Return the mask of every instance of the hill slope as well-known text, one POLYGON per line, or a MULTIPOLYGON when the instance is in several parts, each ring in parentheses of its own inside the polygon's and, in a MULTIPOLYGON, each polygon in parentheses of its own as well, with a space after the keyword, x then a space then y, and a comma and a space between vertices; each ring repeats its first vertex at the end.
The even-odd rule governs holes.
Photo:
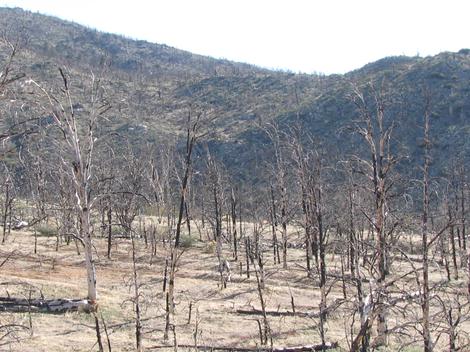
POLYGON ((302 75, 267 70, 249 65, 196 55, 166 46, 128 39, 121 36, 103 33, 69 22, 17 9, 0 8, 0 28, 11 38, 22 39, 25 44, 16 62, 17 68, 39 82, 50 85, 58 80, 57 66, 68 66, 78 87, 84 86, 92 70, 96 70, 103 60, 109 63, 107 74, 107 94, 115 109, 114 128, 138 143, 155 140, 158 136, 173 137, 180 131, 189 106, 198 106, 216 116, 215 131, 208 142, 227 163, 242 177, 269 153, 266 136, 259 127, 267 121, 275 121, 284 129, 295 125, 310 133, 324 146, 343 154, 356 149, 355 138, 346 133, 338 133, 357 118, 357 111, 350 99, 352 83, 360 86, 372 82, 377 86, 385 82, 394 101, 389 110, 390 116, 397 124, 395 135, 412 160, 419 158, 423 103, 422 88, 426 87, 432 94, 433 114, 432 130, 436 148, 435 164, 442 168, 451 155, 470 156, 470 122, 470 51, 462 50, 457 53, 444 53, 431 57, 398 57, 386 58, 344 75, 302 75))

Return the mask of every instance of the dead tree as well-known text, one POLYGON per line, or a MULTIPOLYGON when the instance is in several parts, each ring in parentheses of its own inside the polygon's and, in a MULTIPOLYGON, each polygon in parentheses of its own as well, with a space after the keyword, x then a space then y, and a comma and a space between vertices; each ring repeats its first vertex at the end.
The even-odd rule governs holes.
POLYGON ((438 316, 438 320, 446 324, 439 330, 448 336, 448 351, 453 352, 461 351, 465 349, 470 341, 470 333, 463 327, 470 320, 470 303, 458 288, 448 291, 444 290, 435 295, 441 309, 438 316))
POLYGON ((27 38, 22 38, 20 31, 15 31, 16 38, 12 40, 4 32, 0 36, 0 51, 4 54, 0 63, 0 97, 3 104, 10 104, 15 113, 10 116, 2 115, 0 121, 0 158, 3 159, 6 153, 10 152, 15 149, 9 143, 13 137, 17 138, 27 136, 36 131, 33 124, 29 124, 37 119, 36 118, 22 114, 21 106, 23 101, 13 96, 21 88, 14 83, 20 82, 26 75, 18 70, 16 63, 17 58, 19 53, 27 42, 27 38), (16 107, 15 104, 21 104, 16 107))
MULTIPOLYGON (((213 239, 216 244, 216 254, 218 262, 218 269, 220 277, 220 288, 226 288, 228 282, 227 278, 230 276, 226 274, 230 272, 230 267, 227 260, 224 258, 223 251, 224 233, 222 225, 223 221, 222 217, 225 201, 223 184, 226 182, 222 178, 222 171, 220 165, 212 156, 207 148, 207 169, 208 179, 206 183, 208 185, 212 200, 213 214, 209 219, 213 226, 213 239)), ((234 224, 227 224, 226 230, 231 228, 234 224)), ((230 211, 234 211, 233 204, 230 211)))
POLYGON ((213 211, 212 219, 213 229, 213 240, 221 245, 222 241, 222 219, 223 205, 224 199, 222 189, 222 177, 219 165, 213 158, 208 149, 207 152, 207 165, 208 181, 205 183, 208 185, 210 194, 211 194, 213 211))
POLYGON ((174 314, 174 297, 175 277, 178 263, 182 252, 180 251, 181 243, 181 236, 184 213, 184 207, 186 202, 187 192, 192 172, 192 158, 194 149, 198 139, 202 137, 200 130, 201 126, 201 122, 202 112, 197 113, 195 117, 193 115, 193 110, 188 111, 186 134, 186 145, 183 170, 183 175, 181 179, 179 193, 179 207, 173 243, 171 244, 169 269, 168 290, 166 294, 166 322, 164 338, 167 339, 170 328, 170 316, 174 314))
POLYGON ((141 352, 143 348, 142 343, 142 330, 141 307, 141 295, 139 275, 138 276, 137 259, 135 235, 134 230, 131 230, 130 233, 132 253, 132 275, 131 284, 133 292, 133 296, 131 300, 133 304, 134 308, 135 318, 135 329, 136 351, 141 352))
POLYGON ((274 188, 273 183, 270 186, 270 201, 271 199, 270 215, 272 234, 273 252, 273 256, 274 264, 280 264, 281 262, 280 257, 279 244, 277 236, 278 228, 278 223, 277 206, 274 188))
POLYGON ((312 265, 311 260, 314 259, 314 263, 315 268, 319 269, 319 242, 318 233, 315 229, 316 216, 315 212, 316 206, 315 181, 312 172, 314 165, 311 165, 312 160, 310 155, 305 151, 299 136, 293 138, 290 145, 295 165, 296 174, 300 190, 301 196, 300 200, 303 219, 303 227, 305 231, 305 253, 307 273, 308 277, 312 275, 312 265))
POLYGON ((111 190, 110 194, 113 198, 114 205, 113 206, 117 223, 122 229, 126 238, 131 238, 131 234, 135 231, 133 224, 139 214, 141 213, 144 206, 150 204, 144 192, 144 174, 145 164, 142 157, 134 149, 127 140, 126 143, 126 149, 120 157, 116 158, 115 162, 119 171, 114 176, 113 182, 114 186, 111 190))
MULTIPOLYGON (((462 236, 464 239, 468 237, 467 230, 467 202, 470 192, 470 186, 468 181, 468 177, 466 171, 465 165, 461 165, 459 170, 460 174, 460 181, 461 213, 461 222, 462 236)), ((467 289, 468 299, 470 303, 470 241, 466 241, 467 273, 468 273, 467 282, 467 289)))
POLYGON ((10 234, 12 225, 12 221, 13 203, 15 199, 15 189, 12 176, 7 166, 4 163, 3 166, 4 171, 3 173, 4 179, 2 183, 3 196, 2 209, 2 226, 3 230, 2 243, 3 245, 10 234))
MULTIPOLYGON (((28 221, 28 227, 34 226, 34 253, 37 254, 37 236, 36 225, 40 224, 47 220, 51 212, 49 205, 54 202, 51 196, 50 185, 53 174, 48 166, 48 160, 41 151, 40 145, 44 140, 45 136, 41 136, 38 143, 30 140, 24 141, 23 148, 19 159, 22 166, 27 177, 27 189, 34 208, 33 213, 28 221)), ((60 224, 63 223, 62 219, 56 221, 60 224)), ((59 234, 61 229, 59 225, 58 232, 59 234)))
MULTIPOLYGON (((260 301, 262 317, 263 317, 263 323, 262 326, 258 319, 260 343, 263 346, 268 344, 269 341, 271 348, 273 347, 273 339, 271 330, 269 322, 267 316, 265 299, 263 294, 264 284, 264 271, 263 267, 255 264, 255 271, 257 287, 258 296, 260 301)), ((259 264, 263 265, 262 262, 262 255, 259 255, 259 264)))
POLYGON ((327 229, 325 209, 325 193, 324 168, 322 155, 314 149, 308 152, 303 148, 300 136, 291 138, 291 146, 295 162, 298 180, 301 190, 301 200, 304 219, 304 227, 306 230, 306 242, 307 250, 306 254, 308 275, 313 277, 309 263, 311 250, 315 252, 315 263, 317 267, 319 275, 319 283, 321 299, 319 307, 320 313, 320 322, 319 326, 322 343, 325 343, 325 324, 327 317, 326 309, 327 303, 327 267, 326 258, 327 236, 327 229), (313 241, 314 246, 310 247, 313 241))
POLYGON ((431 339, 430 326, 430 298, 429 275, 429 265, 428 258, 429 250, 428 227, 429 205, 429 169, 431 161, 430 152, 431 145, 430 132, 430 110, 429 101, 427 99, 424 114, 424 152, 423 175, 423 179, 422 183, 423 187, 423 200, 422 223, 421 229, 422 241, 422 260, 423 270, 422 293, 421 298, 423 335, 424 343, 424 352, 431 352, 433 349, 433 343, 431 339))
POLYGON ((450 224, 448 232, 448 238, 450 242, 453 271, 453 276, 454 280, 458 280, 459 276, 459 270, 458 259, 457 248, 455 240, 456 236, 455 235, 455 224, 454 226, 456 216, 454 208, 452 204, 455 197, 452 184, 452 179, 447 185, 445 193, 445 206, 447 214, 448 221, 450 224))
MULTIPOLYGON (((272 194, 272 196, 278 196, 279 220, 281 226, 282 248, 282 258, 283 268, 287 270, 287 249, 288 245, 287 232, 287 228, 289 220, 288 206, 287 177, 287 162, 285 154, 281 131, 280 131, 279 127, 274 124, 270 124, 265 128, 265 132, 268 136, 273 146, 274 158, 274 163, 272 169, 272 174, 274 182, 272 186, 275 190, 272 194)), ((272 211, 273 211, 272 217, 278 218, 273 205, 272 211)))
POLYGON ((233 187, 231 188, 230 197, 230 202, 231 224, 232 226, 231 231, 233 243, 233 257, 236 263, 238 260, 238 250, 237 217, 237 202, 236 193, 233 187))
POLYGON ((385 288, 385 282, 389 268, 387 256, 388 249, 387 244, 387 237, 391 236, 391 230, 387 230, 389 194, 394 184, 393 172, 400 159, 393 154, 391 145, 394 123, 387 121, 388 109, 388 103, 383 86, 377 91, 373 85, 369 85, 366 95, 359 87, 354 87, 352 100, 356 106, 359 118, 352 130, 363 140, 369 155, 369 159, 356 154, 352 157, 357 162, 358 172, 366 177, 370 185, 367 189, 372 196, 373 214, 367 216, 374 233, 375 243, 375 250, 373 262, 375 262, 375 275, 377 282, 377 290, 381 293, 376 296, 378 300, 374 306, 377 311, 377 337, 374 342, 376 346, 387 345, 387 326, 385 306, 382 302, 386 295, 385 288))
POLYGON ((25 74, 20 72, 15 73, 14 62, 22 45, 22 41, 25 41, 20 38, 14 41, 11 40, 4 35, 0 36, 0 45, 3 51, 7 53, 5 59, 0 68, 0 94, 3 94, 9 85, 25 77, 25 74))
POLYGON ((107 239, 107 258, 111 260, 111 255, 113 240, 113 222, 114 205, 117 204, 117 197, 114 193, 115 188, 115 184, 120 183, 120 179, 116 170, 120 170, 117 164, 119 159, 117 158, 115 149, 112 142, 106 141, 105 145, 97 150, 97 165, 95 175, 96 182, 96 187, 100 196, 97 203, 97 211, 100 215, 101 225, 101 236, 107 239))
MULTIPOLYGON (((15 89, 10 89, 15 83, 25 77, 24 73, 18 72, 14 64, 23 43, 20 37, 14 41, 10 40, 5 34, 0 37, 0 51, 5 53, 4 59, 0 64, 0 97, 8 99, 9 95, 15 89)), ((14 181, 6 165, 3 164, 5 178, 2 185, 4 198, 2 206, 3 210, 2 215, 2 222, 3 230, 2 243, 5 243, 6 238, 11 229, 12 208, 13 204, 15 191, 14 186, 14 181)), ((17 137, 31 133, 27 125, 31 118, 19 121, 9 121, 6 117, 2 116, 0 123, 0 141, 1 145, 0 150, 0 159, 10 150, 7 142, 13 137, 17 137)))
POLYGON ((101 117, 111 108, 103 95, 101 78, 92 74, 89 89, 89 106, 84 115, 75 110, 74 98, 68 76, 64 69, 58 69, 62 80, 62 89, 56 94, 50 92, 34 81, 31 81, 48 101, 48 105, 44 108, 54 120, 54 125, 59 131, 56 141, 60 158, 72 181, 76 199, 75 209, 79 224, 78 229, 78 236, 84 245, 85 263, 87 274, 88 291, 87 296, 90 305, 95 306, 97 299, 96 276, 93 255, 91 213, 95 203, 90 197, 90 183, 93 176, 94 150, 96 139, 95 132, 101 117))

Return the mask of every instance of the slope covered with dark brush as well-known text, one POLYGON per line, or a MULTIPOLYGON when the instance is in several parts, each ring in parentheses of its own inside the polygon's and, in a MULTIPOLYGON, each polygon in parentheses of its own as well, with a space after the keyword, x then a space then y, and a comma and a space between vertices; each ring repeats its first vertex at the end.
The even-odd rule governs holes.
MULTIPOLYGON (((52 85, 60 81, 58 67, 66 67, 72 75, 78 101, 86 98, 80 96, 80 87, 85 87, 92 71, 106 63, 106 91, 113 110, 112 128, 136 143, 155 142, 162 138, 179 138, 189 108, 194 106, 215 116, 213 131, 205 141, 240 178, 253 178, 249 175, 260 162, 270 156, 269 142, 262 128, 268 122, 275 122, 283 132, 295 129, 310 134, 309 145, 324 149, 336 157, 360 150, 361 146, 349 128, 358 117, 358 112, 351 100, 352 86, 366 86, 383 87, 388 99, 387 120, 395 125, 393 137, 398 147, 396 152, 406 154, 408 166, 416 165, 422 154, 421 142, 425 92, 431 96, 434 170, 444 170, 452 159, 461 160, 470 155, 470 50, 462 50, 457 53, 443 53, 430 57, 395 57, 385 58, 344 75, 311 75, 272 71, 245 64, 210 58, 175 49, 165 45, 154 44, 105 33, 63 20, 17 9, 0 8, 0 30, 12 40, 18 39, 23 46, 15 62, 15 68, 43 85, 52 85)), ((4 60, 6 52, 0 52, 0 59, 4 60)), ((12 113, 2 107, 3 114, 12 113)))

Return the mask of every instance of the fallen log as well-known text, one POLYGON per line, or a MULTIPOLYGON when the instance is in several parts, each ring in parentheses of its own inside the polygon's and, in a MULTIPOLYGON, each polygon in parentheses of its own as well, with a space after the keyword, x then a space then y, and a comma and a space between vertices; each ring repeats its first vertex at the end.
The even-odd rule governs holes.
POLYGON ((96 303, 90 301, 85 299, 28 299, 9 297, 0 297, 0 311, 13 312, 19 313, 22 312, 55 313, 61 313, 79 311, 88 313, 96 310, 96 303))
MULTIPOLYGON (((304 312, 298 311, 272 311, 266 310, 265 314, 270 316, 285 317, 299 317, 318 318, 320 317, 320 313, 316 311, 315 312, 311 311, 304 312)), ((237 309, 236 312, 237 314, 246 315, 263 315, 263 311, 255 308, 249 309, 237 309)), ((337 299, 323 311, 327 314, 329 314, 338 308, 345 301, 341 299, 337 299)))
MULTIPOLYGON (((271 316, 281 316, 310 317, 314 318, 315 317, 317 313, 315 312, 303 312, 295 311, 297 312, 289 311, 265 311, 265 314, 271 316)), ((254 309, 237 309, 236 312, 237 314, 246 315, 263 315, 263 311, 262 310, 253 308, 254 309)))
MULTIPOLYGON (((303 352, 320 351, 332 349, 339 347, 337 342, 332 342, 330 343, 321 344, 313 345, 309 345, 289 347, 269 348, 271 347, 236 347, 222 346, 200 345, 190 345, 178 344, 178 347, 181 348, 193 349, 207 351, 218 351, 241 352, 266 352, 270 351, 275 352, 303 352)), ((147 350, 163 349, 168 348, 174 348, 174 345, 155 345, 157 346, 148 347, 147 350)))

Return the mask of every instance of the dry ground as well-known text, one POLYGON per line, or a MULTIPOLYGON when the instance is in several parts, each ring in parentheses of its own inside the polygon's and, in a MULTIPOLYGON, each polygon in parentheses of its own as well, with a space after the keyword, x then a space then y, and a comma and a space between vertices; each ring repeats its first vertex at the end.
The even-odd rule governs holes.
MULTIPOLYGON (((182 256, 176 280, 176 336, 179 344, 193 344, 196 327, 198 344, 222 346, 255 347, 259 342, 257 316, 236 314, 237 309, 260 308, 255 275, 247 278, 244 272, 240 275, 238 263, 232 262, 232 280, 226 289, 220 289, 216 255, 207 250, 207 245, 196 241, 182 256), (188 319, 190 304, 192 308, 191 323, 188 319)), ((13 232, 5 244, 0 246, 0 258, 5 258, 11 251, 15 252, 0 269, 0 296, 38 296, 40 291, 46 298, 82 298, 86 296, 86 283, 83 255, 77 255, 75 245, 62 243, 55 251, 56 237, 39 237, 37 255, 33 251, 34 238, 30 232, 13 232)), ((108 330, 113 351, 134 351, 134 338, 133 305, 129 300, 133 295, 129 285, 132 265, 129 239, 116 239, 111 260, 106 258, 106 239, 96 239, 98 292, 100 309, 108 330)), ((90 351, 97 350, 93 316, 84 313, 50 314, 0 313, 0 322, 13 322, 33 327, 30 331, 20 332, 11 344, 4 344, 11 336, 0 341, 0 350, 23 351, 90 351)), ((315 281, 307 277, 304 267, 304 250, 290 248, 289 253, 289 266, 287 270, 282 269, 282 265, 273 265, 272 252, 266 251, 265 256, 267 276, 265 294, 268 310, 291 310, 291 294, 294 299, 296 311, 318 312, 320 292, 315 281)), ((149 248, 140 240, 138 244, 139 279, 142 285, 144 340, 145 348, 171 343, 163 340, 164 318, 164 296, 162 292, 163 275, 166 252, 163 243, 159 245, 157 256, 151 258, 149 248)), ((318 319, 303 317, 269 317, 275 346, 291 346, 319 343, 318 319)), ((327 324, 327 341, 339 341, 343 349, 347 348, 347 338, 353 314, 346 303, 332 315, 327 324)), ((341 282, 337 281, 327 298, 329 303, 343 297, 341 282)), ((340 272, 340 256, 329 257, 329 273, 340 272)), ((415 351, 413 346, 420 346, 419 342, 409 347, 407 351, 415 351)), ((440 280, 441 274, 435 274, 435 280, 440 280)), ((227 259, 232 257, 227 250, 227 259)))

